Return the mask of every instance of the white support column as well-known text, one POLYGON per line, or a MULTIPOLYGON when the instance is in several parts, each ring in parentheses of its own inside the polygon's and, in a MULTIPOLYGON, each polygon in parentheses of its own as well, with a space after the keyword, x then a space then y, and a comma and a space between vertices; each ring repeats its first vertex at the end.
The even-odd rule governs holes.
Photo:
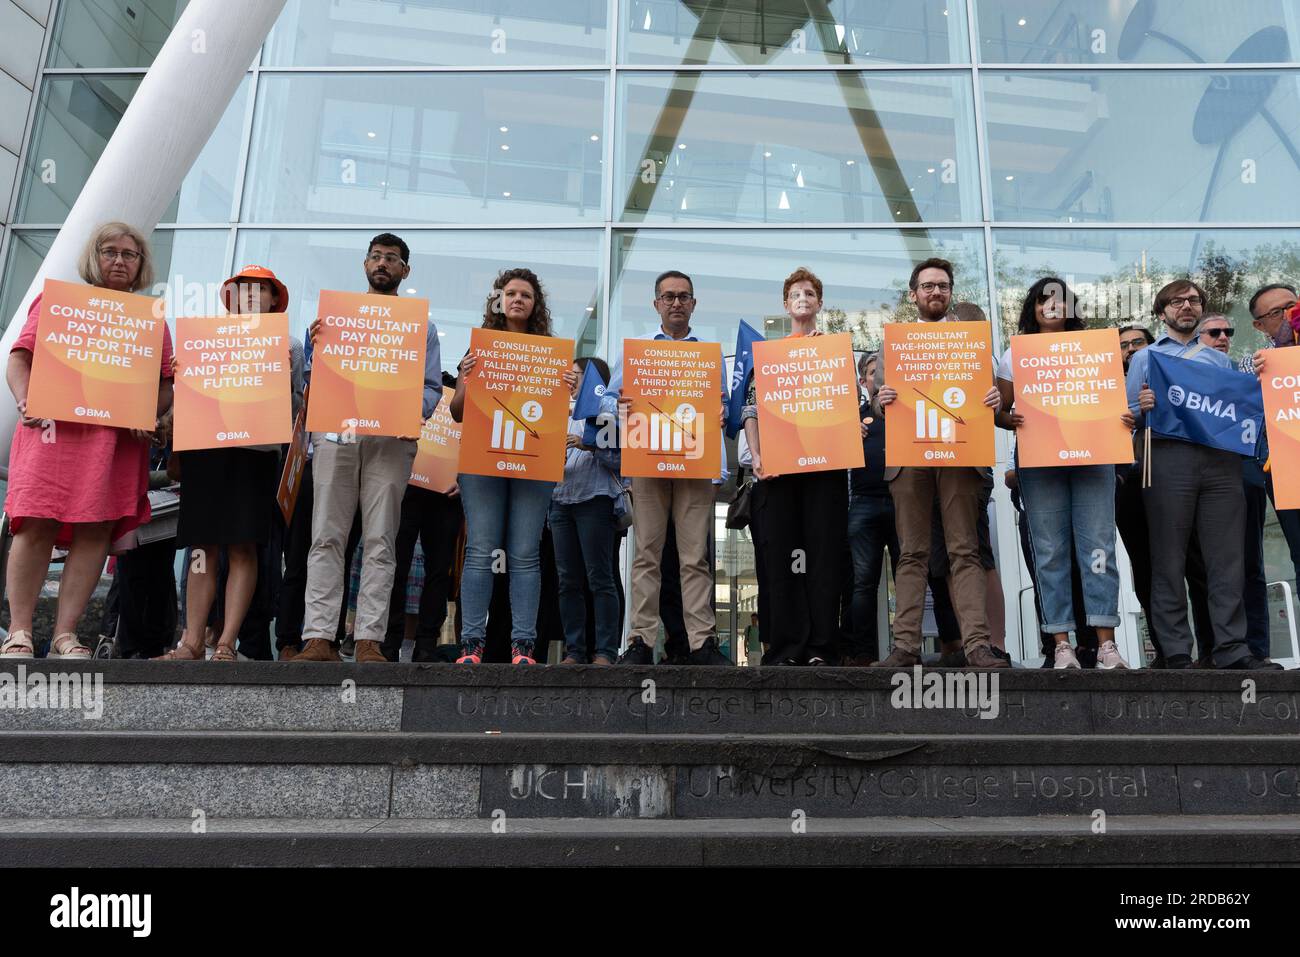
MULTIPOLYGON (((215 128, 287 0, 190 0, 128 107, 0 341, 0 359, 6 358, 26 319, 31 304, 48 278, 79 282, 75 261, 92 230, 105 221, 122 220, 150 235, 215 128)), ((7 462, 9 438, 16 423, 16 409, 11 401, 0 401, 0 456, 7 462)))

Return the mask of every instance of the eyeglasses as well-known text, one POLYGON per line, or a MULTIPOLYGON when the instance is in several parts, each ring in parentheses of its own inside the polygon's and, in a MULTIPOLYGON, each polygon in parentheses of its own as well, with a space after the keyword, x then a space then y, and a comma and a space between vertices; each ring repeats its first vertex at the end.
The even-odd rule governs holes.
POLYGON ((404 261, 400 256, 393 254, 370 253, 366 261, 373 264, 383 263, 390 266, 404 265, 404 261))
POLYGON ((944 293, 949 293, 952 289, 952 284, 945 282, 921 282, 917 287, 920 291, 928 293, 936 291, 944 293))
POLYGON ((673 294, 674 293, 660 294, 657 298, 666 305, 671 305, 674 303, 686 304, 694 300, 693 294, 684 292, 673 294))
POLYGON ((1121 340, 1120 344, 1121 350, 1128 351, 1133 351, 1138 349, 1146 344, 1145 337, 1140 336, 1129 340, 1121 340))
POLYGON ((1212 338, 1217 338, 1224 336, 1230 339, 1235 335, 1235 329, 1231 328, 1223 328, 1219 329, 1210 329, 1204 330, 1202 334, 1210 336, 1212 338))
POLYGON ((1185 304, 1198 307, 1202 305, 1203 301, 1199 295, 1193 295, 1189 296, 1182 296, 1171 298, 1166 305, 1175 309, 1179 309, 1185 304))
POLYGON ((125 250, 109 247, 98 249, 98 253, 101 259, 110 262, 119 259, 124 263, 130 265, 138 261, 141 257, 141 253, 131 250, 125 250))
POLYGON ((1298 304, 1295 302, 1291 302, 1275 308, 1263 314, 1254 317, 1256 321, 1272 323, 1280 320, 1292 309, 1298 304))

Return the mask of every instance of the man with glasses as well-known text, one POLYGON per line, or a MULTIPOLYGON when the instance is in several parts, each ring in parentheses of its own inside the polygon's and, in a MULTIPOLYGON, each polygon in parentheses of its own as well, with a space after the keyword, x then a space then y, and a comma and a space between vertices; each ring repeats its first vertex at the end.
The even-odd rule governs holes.
MULTIPOLYGON (((1245 604, 1244 511, 1240 456, 1227 451, 1173 439, 1151 437, 1148 468, 1152 485, 1143 492, 1148 521, 1152 575, 1152 612, 1168 670, 1192 668, 1193 637, 1188 622, 1185 576, 1189 549, 1201 544, 1202 551, 1212 543, 1217 586, 1209 592, 1208 603, 1214 632, 1213 665, 1220 669, 1279 669, 1277 665, 1253 654, 1247 643, 1247 621, 1245 604)), ((1206 301, 1204 291, 1188 278, 1167 283, 1156 295, 1152 314, 1164 323, 1164 330, 1153 345, 1138 352, 1131 361, 1127 381, 1128 400, 1139 430, 1146 426, 1146 415, 1168 397, 1157 396, 1148 385, 1149 356, 1155 351, 1231 371, 1233 364, 1222 352, 1204 347, 1197 335, 1206 301)))
MULTIPOLYGON (((1263 338, 1262 348, 1273 348, 1286 339, 1289 329, 1287 314, 1297 303, 1297 291, 1291 284, 1273 283, 1264 286, 1257 290, 1249 301, 1249 310, 1253 319, 1253 325, 1263 338)), ((1277 514, 1280 526, 1287 541, 1293 566, 1293 576, 1300 573, 1300 510, 1279 510, 1277 514)), ((1267 495, 1275 502, 1272 472, 1266 473, 1267 495)))
MULTIPOLYGON (((632 478, 635 549, 632 571, 631 596, 632 605, 629 643, 618 664, 652 665, 658 632, 665 542, 670 522, 676 538, 682 605, 690 650, 685 663, 695 665, 729 665, 733 662, 719 650, 713 604, 714 576, 709 544, 714 518, 714 483, 725 479, 726 457, 724 445, 722 479, 632 478)), ((652 339, 699 342, 691 332, 690 321, 696 305, 691 278, 683 273, 672 269, 657 277, 653 304, 661 323, 652 339)), ((612 374, 606 405, 622 383, 621 364, 612 374)), ((725 394, 719 412, 719 441, 723 441, 721 429, 725 414, 725 394)), ((630 401, 620 397, 617 401, 625 406, 630 401)))
MULTIPOLYGON (((978 523, 984 497, 984 470, 971 467, 886 467, 884 474, 893 500, 901 555, 895 573, 897 603, 893 652, 875 667, 908 668, 920 663, 922 621, 929 574, 933 506, 937 495, 949 560, 952 599, 962 631, 963 647, 970 668, 1006 668, 1010 664, 991 650, 986 599, 986 573, 980 560, 978 523)), ((922 322, 946 321, 952 301, 953 270, 950 262, 932 257, 915 266, 909 279, 909 300, 916 305, 922 322)), ((874 371, 879 388, 871 408, 879 414, 898 398, 896 388, 883 384, 883 362, 874 371)), ((996 411, 1001 405, 998 389, 990 377, 990 388, 983 402, 996 411)))
POLYGON ((1142 326, 1132 325, 1126 325, 1119 329, 1120 350, 1125 372, 1127 374, 1132 356, 1138 351, 1154 343, 1155 339, 1150 330, 1142 326))
MULTIPOLYGON (((340 596, 346 594, 345 558, 352 521, 359 505, 361 514, 362 567, 355 623, 355 659, 357 663, 386 661, 380 647, 386 633, 389 599, 395 575, 395 544, 403 500, 417 448, 417 437, 402 437, 313 433, 313 520, 306 589, 305 645, 294 661, 338 661, 339 657, 331 642, 336 630, 340 596)), ((398 296, 401 283, 410 274, 409 248, 401 238, 385 232, 372 239, 363 266, 371 295, 398 296)), ((435 410, 443 390, 437 326, 427 322, 422 418, 427 420, 435 410)), ((309 330, 313 347, 320 331, 319 318, 309 330)))
POLYGON ((1204 316, 1198 329, 1199 341, 1208 348, 1215 349, 1226 355, 1230 355, 1231 341, 1235 332, 1226 316, 1217 313, 1204 316))

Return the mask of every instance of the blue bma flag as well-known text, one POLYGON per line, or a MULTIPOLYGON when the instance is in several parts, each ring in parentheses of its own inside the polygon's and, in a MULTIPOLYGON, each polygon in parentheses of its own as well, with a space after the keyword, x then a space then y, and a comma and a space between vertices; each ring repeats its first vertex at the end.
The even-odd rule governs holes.
POLYGON ((1255 376, 1152 351, 1149 355, 1148 385, 1156 395, 1156 405, 1147 418, 1154 434, 1227 451, 1253 458, 1262 432, 1263 410, 1261 387, 1255 376))
POLYGON ((586 420, 583 433, 582 444, 594 449, 597 445, 600 422, 596 421, 601 411, 601 400, 607 390, 607 383, 594 363, 588 363, 578 392, 571 418, 576 421, 586 420))
POLYGON ((742 319, 739 325, 731 383, 726 430, 727 436, 734 438, 741 428, 741 417, 747 391, 746 385, 753 370, 753 343, 765 340, 763 334, 755 330, 742 319))

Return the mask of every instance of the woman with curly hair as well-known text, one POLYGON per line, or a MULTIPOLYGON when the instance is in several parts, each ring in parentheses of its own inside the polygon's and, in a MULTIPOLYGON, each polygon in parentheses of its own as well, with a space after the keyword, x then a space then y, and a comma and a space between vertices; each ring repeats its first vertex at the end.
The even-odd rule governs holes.
MULTIPOLYGON (((463 654, 458 662, 478 664, 483 660, 488 612, 494 582, 493 553, 504 548, 509 584, 511 615, 511 658, 513 664, 535 664, 533 654, 541 583, 540 542, 555 483, 541 480, 460 473, 459 484, 468 533, 461 583, 462 636, 463 654)), ((551 337, 551 318, 540 280, 530 269, 516 268, 500 272, 486 301, 483 329, 551 337)), ((466 383, 478 360, 472 350, 461 360, 456 392, 450 403, 453 420, 463 422, 466 383)), ((576 388, 577 376, 571 370, 563 376, 571 392, 576 388)))

